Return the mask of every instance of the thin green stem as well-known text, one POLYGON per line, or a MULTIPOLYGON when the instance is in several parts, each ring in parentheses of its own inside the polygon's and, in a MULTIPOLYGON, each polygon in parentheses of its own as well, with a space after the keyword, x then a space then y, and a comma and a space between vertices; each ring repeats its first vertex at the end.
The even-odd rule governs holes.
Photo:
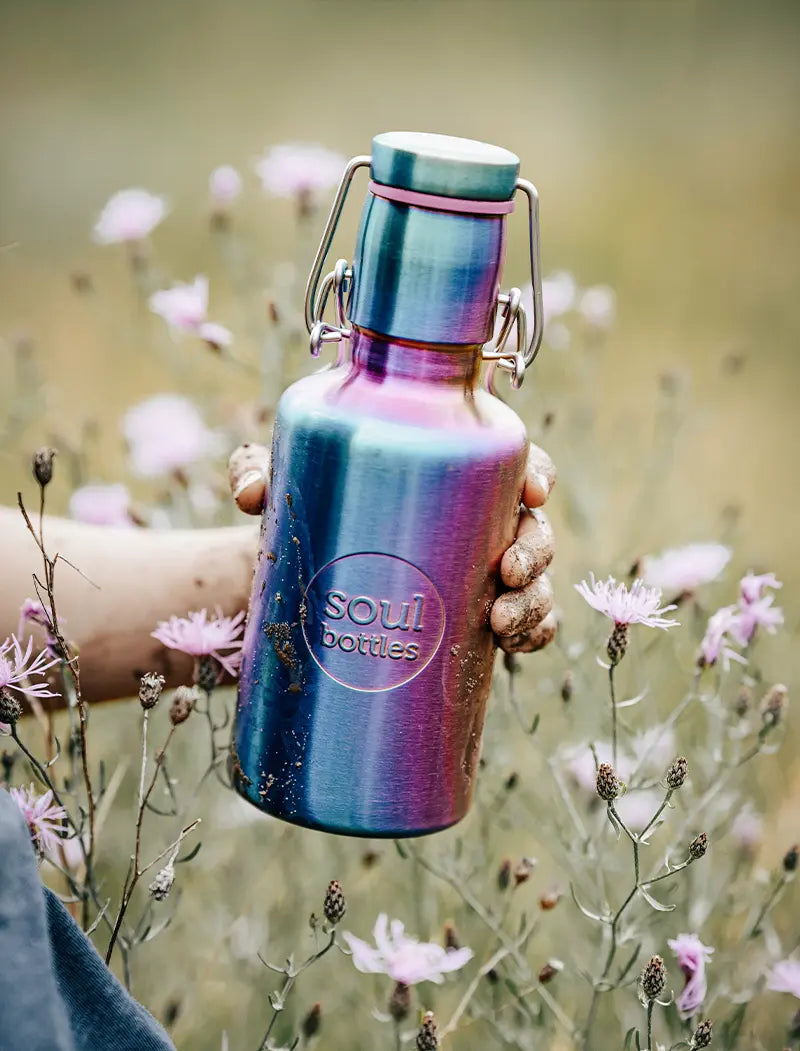
POLYGON ((754 923, 748 933, 748 938, 755 938, 760 932, 762 923, 768 912, 777 901, 782 894, 789 880, 789 878, 786 873, 782 873, 777 882, 763 904, 754 923))
POLYGON ((653 1046, 652 1041, 652 1017, 654 1006, 654 1001, 649 999, 647 1007, 647 1051, 652 1051, 653 1046))
POLYGON ((611 706, 612 732, 612 764, 615 771, 617 767, 617 713, 614 678, 614 671, 615 665, 612 661, 609 666, 609 687, 611 706))

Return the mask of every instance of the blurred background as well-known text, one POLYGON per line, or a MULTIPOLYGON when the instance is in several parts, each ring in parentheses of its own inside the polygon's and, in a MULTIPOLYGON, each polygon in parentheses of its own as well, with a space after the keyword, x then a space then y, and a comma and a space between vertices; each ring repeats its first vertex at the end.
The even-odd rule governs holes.
MULTIPOLYGON (((523 175, 540 189, 543 273, 569 272, 579 286, 610 285, 617 305, 614 326, 602 333, 578 324, 568 341, 549 339, 521 392, 507 397, 558 464, 561 479, 551 507, 560 549, 553 575, 559 603, 575 607, 572 584, 589 570, 622 574, 639 555, 696 540, 720 540, 734 546, 733 569, 718 604, 733 600, 735 575, 750 568, 774 570, 786 585, 780 597, 793 633, 797 626, 797 463, 800 314, 800 10, 796 4, 696 0, 463 0, 189 0, 122 2, 0 1, 0 357, 6 378, 0 397, 6 421, 0 458, 0 501, 10 504, 28 482, 30 449, 48 441, 62 449, 50 509, 65 513, 72 488, 86 482, 124 482, 143 506, 162 497, 152 483, 131 477, 118 421, 128 408, 162 390, 190 395, 230 447, 245 437, 265 439, 276 392, 312 366, 298 322, 299 295, 326 210, 299 218, 293 202, 265 194, 253 167, 266 148, 284 142, 315 142, 348 156, 368 152, 375 132, 404 129, 443 132, 502 144, 520 155, 523 175), (234 330, 233 361, 189 340, 177 344, 146 307, 149 292, 200 273, 211 277, 210 316, 234 330), (93 244, 92 228, 110 195, 133 185, 167 197, 171 213, 153 235, 146 267, 133 267, 123 247, 93 244), (213 230, 209 221, 208 176, 220 164, 233 164, 245 179, 227 231, 213 230), (274 304, 292 300, 295 312, 282 318, 284 355, 270 336, 274 304)), ((279 959, 325 887, 327 868, 287 873, 287 860, 309 833, 264 831, 265 854, 242 860, 240 839, 217 836, 215 871, 194 873, 195 893, 208 903, 199 944, 196 912, 176 922, 173 971, 138 974, 134 988, 164 1018, 171 1010, 178 1046, 218 1048, 220 1029, 255 1034, 266 1015, 265 973, 252 954, 268 942, 279 959), (280 922, 275 942, 258 903, 266 885, 280 922)), ((512 220, 505 286, 526 283, 526 225, 519 213, 512 220)), ((387 896, 381 868, 363 866, 357 887, 366 901, 359 933, 387 896)), ((332 256, 351 255, 363 185, 357 183, 332 256)), ((214 811, 217 830, 257 819, 227 800, 214 811)), ((761 794, 791 792, 795 777, 788 756, 761 794)), ((224 447, 203 479, 213 494, 224 491, 224 447)), ((97 713, 97 726, 111 738, 122 708, 97 713)), ((784 649, 778 674, 787 681, 797 672, 797 656, 784 649)), ((214 501, 204 521, 235 521, 226 503, 214 501)), ((790 809, 771 822, 782 843, 795 822, 790 809)), ((358 864, 360 845, 339 843, 337 859, 358 864)), ((552 688, 562 670, 553 655, 541 658, 552 688)), ((526 852, 525 835, 514 834, 515 853, 526 852)))

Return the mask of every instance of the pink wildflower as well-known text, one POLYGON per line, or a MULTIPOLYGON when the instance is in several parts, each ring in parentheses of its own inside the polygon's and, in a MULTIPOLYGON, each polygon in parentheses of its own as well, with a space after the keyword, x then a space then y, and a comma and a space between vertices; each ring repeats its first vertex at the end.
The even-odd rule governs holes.
POLYGON ((800 961, 792 959, 785 959, 774 964, 767 977, 767 989, 776 992, 788 992, 800 1000, 800 961))
POLYGON ((441 985, 444 973, 460 969, 473 957, 473 951, 467 947, 449 951, 435 943, 423 943, 405 934, 403 922, 396 920, 388 921, 387 915, 382 913, 377 918, 373 932, 376 948, 345 931, 343 936, 352 952, 354 965, 360 972, 385 974, 406 986, 429 980, 441 985))
POLYGON ((12 787, 9 792, 26 820, 34 844, 41 853, 53 853, 58 845, 59 836, 66 813, 62 807, 53 803, 53 793, 50 789, 38 797, 32 783, 28 789, 12 787))
POLYGON ((763 820, 749 804, 738 810, 731 824, 730 835, 741 850, 751 852, 759 845, 763 834, 763 820))
POLYGON ((737 606, 728 606, 718 609, 709 619, 705 634, 700 645, 701 657, 705 665, 713 665, 722 657, 726 671, 732 659, 742 663, 746 663, 745 659, 728 645, 729 637, 737 623, 739 612, 737 606))
POLYGON ((659 556, 645 556, 643 578, 648 585, 675 594, 691 591, 718 578, 732 557, 730 548, 717 543, 697 543, 678 548, 665 550, 659 556))
POLYGON ((114 194, 106 204, 94 228, 94 237, 96 241, 105 244, 140 241, 149 235, 155 227, 159 225, 168 212, 165 200, 141 189, 127 189, 114 194))
POLYGON ((597 328, 608 328, 613 324, 616 314, 616 294, 610 286, 604 285, 598 285, 587 288, 582 294, 578 303, 578 310, 589 324, 597 328))
POLYGON ((661 592, 660 588, 649 588, 640 580, 635 580, 630 589, 623 583, 618 584, 614 577, 610 577, 604 582, 599 582, 590 574, 591 584, 584 581, 574 587, 589 605, 611 619, 616 624, 642 624, 646 626, 666 629, 679 623, 674 620, 664 618, 663 614, 675 609, 675 605, 670 605, 660 608, 661 592))
MULTIPOLYGON (((572 310, 575 304, 577 289, 574 277, 567 271, 558 271, 545 278, 542 282, 543 320, 545 325, 562 315, 572 310)), ((530 298, 530 308, 532 308, 532 289, 529 294, 530 298)))
POLYGON ((756 575, 749 571, 740 582, 740 603, 746 604, 755 602, 763 598, 766 589, 780 589, 782 584, 773 573, 756 575))
POLYGON ((206 609, 188 613, 187 617, 172 616, 168 621, 159 622, 152 636, 168 647, 196 657, 208 655, 214 657, 231 676, 237 675, 241 655, 243 623, 246 613, 241 612, 232 617, 223 616, 219 607, 214 618, 209 618, 206 609), (222 650, 232 651, 223 655, 222 650))
POLYGON ((710 947, 705 946, 696 934, 680 934, 677 938, 668 940, 668 944, 674 953, 686 980, 684 987, 676 1003, 683 1018, 688 1018, 697 1012, 707 994, 707 982, 705 972, 705 966, 714 950, 710 947))
POLYGON ((216 444, 214 435, 206 427, 197 409, 191 401, 179 395, 158 394, 131 408, 125 415, 122 422, 123 433, 129 445, 133 472, 142 477, 154 477, 187 467, 211 452, 216 444))
POLYGON ((58 658, 51 655, 45 650, 32 657, 33 638, 29 638, 27 646, 24 650, 16 636, 12 634, 0 646, 0 689, 12 690, 29 697, 44 698, 59 696, 48 689, 47 682, 30 682, 31 677, 43 678, 46 671, 58 662, 58 658))
POLYGON ((191 284, 181 283, 174 284, 170 289, 157 291, 148 299, 151 311, 163 317, 173 331, 191 333, 218 348, 229 346, 233 338, 231 332, 223 326, 206 320, 208 305, 209 282, 206 276, 198 275, 191 284))
POLYGON ((784 622, 783 611, 778 607, 773 607, 774 595, 765 593, 767 588, 777 589, 783 586, 773 573, 758 575, 748 573, 740 582, 739 611, 737 619, 731 630, 732 637, 741 645, 747 645, 752 639, 758 627, 762 627, 768 634, 773 634, 784 622))
POLYGON ((122 484, 103 485, 95 484, 80 487, 71 494, 69 502, 69 512, 71 517, 78 521, 99 526, 110 526, 129 527, 133 524, 130 515, 130 495, 128 489, 122 484))
POLYGON ((272 147, 256 164, 256 169, 265 190, 278 197, 303 197, 316 196, 337 186, 347 163, 343 156, 318 145, 298 143, 290 143, 272 147))
POLYGON ((214 169, 209 176, 209 189, 213 205, 220 207, 227 207, 237 199, 242 189, 242 178, 238 171, 230 165, 223 165, 214 169))

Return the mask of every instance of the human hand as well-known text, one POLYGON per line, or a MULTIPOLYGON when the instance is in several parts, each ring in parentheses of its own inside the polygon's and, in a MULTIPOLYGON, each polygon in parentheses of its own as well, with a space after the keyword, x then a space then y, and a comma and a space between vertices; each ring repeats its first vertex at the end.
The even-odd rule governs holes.
MULTIPOLYGON (((542 509, 555 483, 556 470, 549 456, 537 446, 530 444, 522 500, 523 506, 515 541, 504 553, 500 566, 501 581, 508 589, 497 598, 492 607, 490 622, 500 647, 507 653, 531 652, 545 647, 555 636, 557 625, 552 609, 553 601, 552 590, 546 572, 554 553, 554 537, 548 520, 542 509)), ((236 448, 229 459, 228 474, 232 494, 239 509, 248 514, 259 515, 265 503, 270 451, 263 445, 249 443, 236 448)))

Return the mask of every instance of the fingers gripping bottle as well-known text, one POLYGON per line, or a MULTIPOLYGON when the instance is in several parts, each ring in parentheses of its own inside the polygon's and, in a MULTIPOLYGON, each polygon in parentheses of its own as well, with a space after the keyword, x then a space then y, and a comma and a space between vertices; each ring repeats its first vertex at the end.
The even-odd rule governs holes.
POLYGON ((497 590, 500 557, 515 536, 528 446, 524 424, 492 391, 492 371, 504 368, 517 386, 541 339, 537 196, 534 187, 518 178, 518 157, 500 147, 439 135, 391 133, 374 138, 372 156, 355 158, 346 168, 309 281, 305 311, 314 353, 327 341, 339 344, 338 362, 292 385, 280 399, 274 430, 270 480, 244 645, 233 746, 233 777, 238 792, 259 808, 288 821, 337 833, 374 836, 411 836, 440 830, 463 818, 471 801, 495 648, 488 615, 497 590), (528 345, 519 290, 499 294, 507 222, 518 189, 528 197, 535 329, 528 345), (317 289, 325 258, 353 173, 369 164, 371 176, 351 268, 342 259, 317 289), (336 326, 319 320, 331 292, 335 297, 336 326), (492 334, 499 302, 504 323, 491 349, 485 347, 492 334), (480 384, 481 359, 490 361, 487 388, 480 384), (513 331, 517 349, 505 346, 513 331))

